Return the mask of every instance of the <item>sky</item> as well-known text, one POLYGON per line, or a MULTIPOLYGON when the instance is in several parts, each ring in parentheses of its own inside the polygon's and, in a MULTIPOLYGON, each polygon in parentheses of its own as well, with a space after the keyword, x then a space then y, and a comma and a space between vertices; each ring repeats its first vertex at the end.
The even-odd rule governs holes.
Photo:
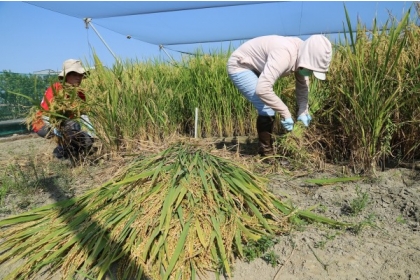
MULTIPOLYGON (((254 37, 274 34, 288 36, 298 36, 305 39, 312 34, 320 33, 329 36, 337 32, 342 32, 346 20, 342 1, 279 1, 248 1, 245 6, 239 1, 194 2, 160 1, 152 2, 138 1, 119 2, 105 1, 73 1, 66 2, 56 1, 36 2, 0 1, 0 71, 9 71, 17 73, 34 73, 44 70, 60 71, 64 60, 71 58, 82 60, 85 64, 93 65, 92 58, 93 50, 104 64, 110 68, 116 59, 137 61, 154 60, 168 61, 181 59, 182 52, 191 53, 198 49, 207 52, 221 51, 236 47, 246 40, 254 37), (84 22, 83 18, 91 18, 90 26, 84 22), (233 6, 212 7, 229 4, 233 6)), ((409 9, 413 2, 409 1, 345 1, 354 27, 358 18, 369 27, 375 17, 380 25, 384 24, 390 15, 398 19, 409 9)), ((412 19, 417 14, 413 8, 412 19)))

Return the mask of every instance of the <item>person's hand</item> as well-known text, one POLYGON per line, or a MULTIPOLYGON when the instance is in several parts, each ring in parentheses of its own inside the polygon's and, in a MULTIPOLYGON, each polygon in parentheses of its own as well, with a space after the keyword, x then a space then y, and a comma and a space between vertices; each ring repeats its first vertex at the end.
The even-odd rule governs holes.
POLYGON ((96 137, 95 133, 95 129, 94 128, 90 121, 89 117, 86 115, 81 115, 81 119, 83 123, 87 128, 88 129, 87 133, 92 137, 96 137))
POLYGON ((297 119, 298 121, 302 121, 306 128, 307 127, 308 127, 312 119, 310 115, 308 114, 303 113, 303 114, 300 115, 297 119))
POLYGON ((94 128, 88 116, 83 114, 83 115, 80 116, 81 119, 83 124, 90 130, 94 131, 94 128))
POLYGON ((53 131, 54 135, 56 135, 58 137, 62 138, 62 134, 60 132, 57 128, 54 128, 53 131))
POLYGON ((41 117, 45 125, 50 126, 49 117, 47 116, 42 115, 44 116, 41 117))
POLYGON ((287 118, 283 120, 281 120, 282 127, 283 126, 286 131, 292 131, 293 129, 294 122, 292 118, 287 118))

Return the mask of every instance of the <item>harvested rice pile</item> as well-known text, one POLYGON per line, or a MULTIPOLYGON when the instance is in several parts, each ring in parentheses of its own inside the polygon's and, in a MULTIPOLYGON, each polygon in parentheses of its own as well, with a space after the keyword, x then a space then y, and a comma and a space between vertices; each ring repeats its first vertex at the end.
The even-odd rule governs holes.
POLYGON ((294 220, 303 218, 336 225, 340 223, 315 215, 308 211, 301 211, 284 204, 265 189, 266 180, 256 176, 233 162, 213 155, 201 148, 186 144, 178 143, 158 154, 134 161, 112 180, 80 197, 39 208, 23 214, 0 221, 0 240, 0 263, 24 258, 26 263, 12 272, 8 279, 26 279, 32 277, 46 267, 52 272, 62 269, 64 278, 73 278, 77 275, 100 279, 108 272, 113 264, 118 264, 118 279, 141 279, 145 274, 153 279, 192 279, 205 270, 222 271, 230 276, 234 256, 242 257, 245 242, 286 232, 294 220))

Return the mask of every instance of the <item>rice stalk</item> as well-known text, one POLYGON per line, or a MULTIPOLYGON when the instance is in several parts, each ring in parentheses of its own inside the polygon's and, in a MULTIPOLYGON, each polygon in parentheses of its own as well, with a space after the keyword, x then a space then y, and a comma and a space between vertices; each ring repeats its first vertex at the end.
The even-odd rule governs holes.
POLYGON ((393 19, 386 22, 382 28, 378 27, 375 19, 371 32, 359 22, 355 31, 351 25, 349 16, 345 8, 347 21, 346 38, 344 43, 337 46, 334 58, 331 64, 331 80, 322 85, 325 90, 334 94, 334 98, 325 105, 322 122, 327 125, 324 129, 333 141, 324 141, 324 145, 330 149, 340 151, 330 155, 335 158, 343 158, 350 161, 357 173, 364 172, 375 172, 377 165, 394 156, 395 148, 395 137, 405 121, 400 118, 402 112, 401 108, 406 107, 409 100, 401 74, 407 62, 407 48, 409 20, 409 10, 398 23, 393 19))
POLYGON ((0 261, 25 259, 25 263, 10 273, 7 279, 30 279, 47 267, 49 274, 61 269, 63 278, 74 278, 81 275, 101 279, 117 264, 118 279, 140 279, 145 275, 154 279, 190 279, 208 270, 223 271, 228 275, 232 275, 231 269, 235 256, 244 257, 242 244, 252 240, 258 240, 263 237, 286 233, 296 219, 305 219, 326 223, 333 226, 345 226, 345 224, 284 204, 266 189, 267 180, 248 171, 241 166, 226 159, 215 156, 195 145, 178 143, 159 153, 145 158, 138 158, 123 169, 112 179, 98 188, 92 190, 79 197, 46 206, 0 221, 1 232, 0 261))

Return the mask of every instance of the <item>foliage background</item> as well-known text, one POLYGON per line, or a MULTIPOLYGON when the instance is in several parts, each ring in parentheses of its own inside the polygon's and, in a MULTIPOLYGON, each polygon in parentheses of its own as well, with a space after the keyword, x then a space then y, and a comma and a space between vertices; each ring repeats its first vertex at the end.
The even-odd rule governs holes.
POLYGON ((27 98, 12 93, 19 93, 32 98, 40 102, 47 87, 53 82, 58 80, 57 76, 53 75, 39 75, 15 73, 8 71, 0 72, 0 121, 7 120, 17 119, 26 117, 32 104, 27 98))

